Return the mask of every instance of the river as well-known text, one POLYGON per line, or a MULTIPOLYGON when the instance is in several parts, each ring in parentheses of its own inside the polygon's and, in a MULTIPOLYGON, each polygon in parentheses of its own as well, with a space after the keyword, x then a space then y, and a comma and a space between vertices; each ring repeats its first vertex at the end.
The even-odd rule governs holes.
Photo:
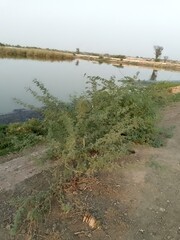
POLYGON ((81 60, 80 61, 76 60, 71 62, 55 62, 15 59, 0 59, 0 114, 8 113, 16 109, 21 107, 14 102, 13 98, 21 99, 24 102, 31 104, 37 104, 36 102, 28 92, 27 94, 26 88, 35 86, 32 84, 33 79, 37 79, 38 81, 43 82, 52 94, 67 102, 70 95, 79 94, 86 90, 85 89, 87 79, 86 75, 95 76, 99 76, 107 79, 114 75, 117 79, 121 79, 125 76, 132 76, 139 72, 139 79, 144 80, 153 80, 162 81, 166 80, 171 81, 180 81, 180 72, 168 71, 163 70, 153 71, 153 69, 140 67, 126 66, 118 68, 104 63, 103 64, 95 63, 89 61, 81 60))

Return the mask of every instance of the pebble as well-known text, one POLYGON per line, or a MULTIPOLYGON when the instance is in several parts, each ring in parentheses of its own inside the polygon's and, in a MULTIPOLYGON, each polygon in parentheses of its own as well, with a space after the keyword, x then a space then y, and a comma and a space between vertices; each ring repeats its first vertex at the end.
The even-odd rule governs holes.
POLYGON ((50 232, 51 231, 47 228, 45 232, 46 235, 47 233, 47 236, 50 232))
POLYGON ((57 224, 55 223, 54 222, 52 229, 54 233, 56 229, 57 228, 57 224))
POLYGON ((11 225, 9 223, 7 226, 6 224, 6 229, 9 230, 11 229, 11 225))
POLYGON ((27 233, 26 232, 24 228, 21 232, 23 234, 27 233))
POLYGON ((163 212, 167 211, 163 208, 158 209, 162 212, 163 212))

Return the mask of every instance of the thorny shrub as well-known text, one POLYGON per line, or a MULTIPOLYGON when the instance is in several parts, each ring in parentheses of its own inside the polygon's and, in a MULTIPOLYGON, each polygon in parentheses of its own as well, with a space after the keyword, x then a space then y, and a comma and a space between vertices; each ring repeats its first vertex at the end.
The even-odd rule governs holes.
MULTIPOLYGON (((43 126, 45 129, 47 142, 49 143, 48 157, 54 159, 58 160, 59 164, 56 168, 54 176, 56 176, 51 188, 58 196, 58 190, 56 187, 73 178, 86 174, 92 174, 123 154, 127 154, 129 150, 136 144, 149 144, 155 147, 160 147, 163 143, 164 131, 156 126, 159 108, 164 106, 174 99, 167 90, 171 86, 178 85, 175 83, 155 83, 141 82, 133 78, 127 77, 121 81, 118 81, 113 77, 108 80, 98 77, 88 77, 86 93, 72 99, 71 103, 66 103, 51 95, 44 85, 38 81, 34 80, 36 87, 41 90, 41 94, 30 88, 27 90, 44 106, 41 109, 43 116, 43 126)), ((22 217, 29 221, 35 220, 31 214, 31 219, 28 218, 29 214, 20 211, 22 217)), ((13 229, 17 231, 20 225, 18 217, 17 224, 15 224, 13 229)), ((61 187, 61 197, 63 191, 61 187)), ((27 209, 24 205, 22 209, 27 209)), ((37 206, 34 207, 37 212, 37 206)))

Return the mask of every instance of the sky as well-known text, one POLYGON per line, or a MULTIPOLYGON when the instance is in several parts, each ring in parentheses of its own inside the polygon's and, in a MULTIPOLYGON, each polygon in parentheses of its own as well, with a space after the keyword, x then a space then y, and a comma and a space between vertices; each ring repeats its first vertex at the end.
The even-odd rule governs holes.
POLYGON ((153 46, 157 45, 165 47, 161 56, 167 56, 171 59, 180 60, 180 0, 86 0, 0 0, 0 42, 15 45, 40 47, 74 51, 78 48, 83 52, 93 52, 115 54, 120 54, 128 56, 154 57, 154 51, 153 46))

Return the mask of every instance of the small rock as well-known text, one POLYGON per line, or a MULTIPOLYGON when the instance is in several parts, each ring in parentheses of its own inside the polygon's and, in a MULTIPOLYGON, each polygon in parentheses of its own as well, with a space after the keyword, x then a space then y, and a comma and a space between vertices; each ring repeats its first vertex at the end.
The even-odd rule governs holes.
POLYGON ((163 212, 167 211, 163 208, 158 209, 162 212, 163 212))
POLYGON ((145 231, 146 230, 140 229, 139 232, 141 232, 143 234, 145 231))
POLYGON ((54 233, 56 229, 57 228, 57 224, 55 223, 54 222, 52 229, 54 233))
POLYGON ((82 190, 86 190, 87 186, 87 184, 85 183, 81 183, 79 186, 79 190, 84 191, 82 190))
POLYGON ((23 234, 27 233, 26 232, 24 228, 21 232, 23 234))
POLYGON ((105 225, 102 227, 106 230, 109 228, 107 227, 109 226, 105 225))
POLYGON ((50 232, 51 231, 47 228, 45 232, 45 233, 47 236, 50 232))
POLYGON ((9 223, 7 226, 6 224, 6 229, 9 230, 11 229, 11 225, 9 223))

